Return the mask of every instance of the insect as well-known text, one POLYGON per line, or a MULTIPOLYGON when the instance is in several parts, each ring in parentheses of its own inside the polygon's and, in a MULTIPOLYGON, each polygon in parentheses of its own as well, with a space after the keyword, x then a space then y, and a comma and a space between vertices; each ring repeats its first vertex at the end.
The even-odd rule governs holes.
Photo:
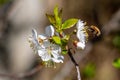
POLYGON ((90 26, 88 29, 89 32, 96 36, 99 36, 101 33, 99 29, 100 28, 98 28, 95 26, 90 26))

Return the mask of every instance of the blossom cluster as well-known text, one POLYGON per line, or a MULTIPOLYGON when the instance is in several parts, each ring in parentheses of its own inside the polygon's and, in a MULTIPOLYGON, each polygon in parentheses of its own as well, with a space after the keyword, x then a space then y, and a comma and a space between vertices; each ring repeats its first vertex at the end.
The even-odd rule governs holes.
POLYGON ((59 12, 58 7, 55 7, 54 10, 54 14, 46 14, 46 15, 49 20, 51 24, 52 25, 47 26, 45 29, 45 33, 43 34, 37 34, 37 32, 34 28, 32 31, 32 35, 29 39, 30 45, 34 51, 34 52, 38 54, 43 62, 45 62, 45 65, 50 66, 52 65, 50 64, 59 63, 63 63, 64 58, 63 55, 63 54, 67 54, 70 49, 69 50, 68 42, 72 39, 73 42, 72 42, 76 49, 82 49, 82 50, 84 49, 89 36, 88 33, 90 32, 94 32, 92 33, 97 34, 97 37, 100 33, 100 32, 98 28, 94 26, 87 27, 86 25, 87 24, 82 21, 83 20, 72 18, 67 20, 63 22, 62 19, 62 8, 59 12), (74 27, 75 25, 76 27, 74 31, 69 34, 65 34, 64 31, 70 28, 74 27), (74 41, 71 37, 72 35, 76 35, 77 39, 75 40, 74 41))
MULTIPOLYGON (((46 27, 45 32, 44 34, 40 34, 38 35, 36 30, 34 28, 32 31, 32 35, 29 39, 30 44, 33 49, 35 52, 36 53, 39 55, 42 60, 43 61, 44 61, 46 65, 50 65, 51 61, 53 63, 63 63, 64 58, 61 53, 62 53, 63 48, 62 45, 58 44, 53 41, 53 37, 57 36, 63 39, 64 39, 66 35, 62 32, 62 34, 57 32, 56 31, 52 25, 50 25, 46 27)), ((79 20, 78 21, 76 25, 76 29, 77 29, 76 35, 79 41, 74 42, 75 46, 78 48, 83 49, 85 48, 85 44, 88 37, 88 36, 87 32, 85 28, 85 23, 84 25, 83 21, 79 20)), ((54 39, 58 39, 60 38, 56 38, 54 39)))

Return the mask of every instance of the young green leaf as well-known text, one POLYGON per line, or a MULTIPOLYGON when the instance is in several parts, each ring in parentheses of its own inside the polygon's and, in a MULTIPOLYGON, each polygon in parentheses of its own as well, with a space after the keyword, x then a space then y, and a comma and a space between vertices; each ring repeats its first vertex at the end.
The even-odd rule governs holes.
POLYGON ((46 14, 46 15, 49 20, 51 24, 55 25, 56 22, 55 19, 54 15, 46 14))
POLYGON ((55 6, 54 11, 55 18, 56 17, 58 17, 58 12, 59 14, 58 10, 58 6, 55 6))
POLYGON ((120 58, 118 58, 114 60, 112 64, 113 64, 114 67, 120 69, 120 58))
POLYGON ((72 27, 77 23, 78 19, 69 19, 65 21, 62 25, 62 29, 67 29, 72 27))
POLYGON ((61 28, 62 26, 62 9, 61 9, 58 14, 59 19, 57 21, 60 23, 58 24, 61 28))
POLYGON ((58 29, 62 29, 60 27, 62 23, 60 18, 58 16, 54 18, 56 19, 56 25, 58 29))
POLYGON ((58 16, 62 19, 62 11, 64 10, 60 9, 58 16))
POLYGON ((59 30, 62 23, 62 18, 60 17, 62 13, 62 9, 59 13, 58 8, 58 7, 57 5, 54 9, 54 12, 56 23, 57 30, 58 28, 59 30))
POLYGON ((55 43, 59 45, 63 44, 61 42, 61 41, 60 37, 56 36, 53 36, 52 38, 55 43))

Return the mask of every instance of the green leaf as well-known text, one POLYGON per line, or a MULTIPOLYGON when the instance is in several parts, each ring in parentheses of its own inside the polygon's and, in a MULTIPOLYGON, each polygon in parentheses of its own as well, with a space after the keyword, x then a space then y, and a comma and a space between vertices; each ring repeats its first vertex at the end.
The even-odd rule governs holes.
POLYGON ((62 25, 62 9, 61 9, 58 14, 58 18, 60 18, 56 21, 58 21, 58 26, 59 24, 61 30, 62 25))
POLYGON ((77 23, 78 19, 76 19, 72 18, 74 19, 69 19, 65 21, 62 25, 62 29, 67 29, 72 27, 77 23))
POLYGON ((58 7, 57 5, 54 9, 54 12, 56 23, 57 30, 58 28, 59 30, 62 23, 62 18, 61 17, 62 11, 61 9, 59 13, 58 8, 58 7))
POLYGON ((58 10, 58 6, 55 6, 54 11, 55 18, 56 17, 58 17, 58 12, 59 14, 58 10))
POLYGON ((62 28, 60 28, 62 23, 60 18, 58 16, 54 18, 56 19, 56 25, 59 30, 62 28))
POLYGON ((114 67, 120 69, 120 58, 118 58, 114 60, 112 64, 113 64, 114 67))
POLYGON ((66 46, 68 42, 66 39, 61 39, 62 45, 62 46, 66 46))
POLYGON ((59 45, 63 44, 61 42, 61 41, 60 37, 56 36, 53 36, 52 38, 55 43, 59 45))
POLYGON ((66 50, 62 50, 62 54, 64 55, 68 53, 68 51, 66 50))
POLYGON ((60 9, 58 16, 62 19, 62 11, 64 10, 60 9))
POLYGON ((49 20, 51 24, 55 25, 55 19, 54 15, 46 14, 46 15, 49 20))

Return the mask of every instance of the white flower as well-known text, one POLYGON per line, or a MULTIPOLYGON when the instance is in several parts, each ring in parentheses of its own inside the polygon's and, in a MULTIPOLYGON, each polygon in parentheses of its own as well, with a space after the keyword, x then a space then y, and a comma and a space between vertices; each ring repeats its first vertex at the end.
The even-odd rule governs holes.
POLYGON ((49 42, 49 38, 53 36, 54 34, 54 29, 51 25, 47 27, 46 26, 45 33, 46 34, 43 34, 37 35, 37 33, 35 29, 32 30, 32 36, 29 40, 32 46, 32 47, 36 53, 39 53, 37 54, 41 57, 42 61, 48 62, 46 61, 52 61, 56 63, 61 63, 59 62, 63 63, 63 61, 64 57, 60 55, 61 53, 61 47, 60 46, 49 42))
POLYGON ((85 25, 83 22, 84 21, 78 20, 77 25, 76 23, 77 31, 77 37, 79 40, 79 42, 77 44, 77 48, 85 49, 83 48, 85 48, 85 44, 87 40, 88 36, 88 34, 86 30, 85 25))
POLYGON ((43 61, 49 61, 49 60, 57 63, 61 63, 59 62, 63 63, 63 61, 64 57, 60 55, 61 53, 61 47, 59 46, 46 41, 43 43, 43 44, 42 48, 38 50, 38 54, 41 58, 43 61))

